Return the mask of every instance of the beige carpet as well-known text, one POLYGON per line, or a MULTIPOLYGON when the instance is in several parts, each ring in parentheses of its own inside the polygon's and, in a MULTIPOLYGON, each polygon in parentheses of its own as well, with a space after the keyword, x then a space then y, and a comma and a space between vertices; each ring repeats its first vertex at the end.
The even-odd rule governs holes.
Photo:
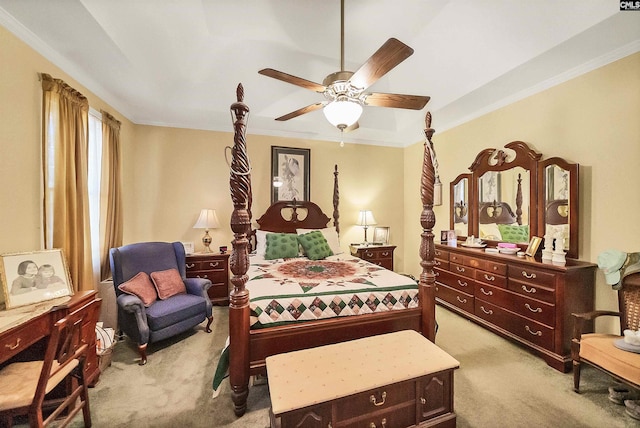
MULTIPOLYGON (((624 407, 608 401, 607 387, 612 383, 608 377, 589 367, 583 368, 582 394, 573 393, 571 374, 563 374, 547 366, 543 361, 517 346, 442 308, 438 308, 439 331, 435 342, 461 362, 461 368, 455 372, 455 408, 458 415, 458 427, 639 427, 639 423, 625 414, 624 407)), ((267 385, 250 387, 247 415, 237 419, 233 413, 228 380, 224 381, 220 397, 212 399, 211 383, 217 361, 228 332, 227 309, 216 307, 214 329, 211 335, 200 329, 150 348, 147 366, 137 366, 135 347, 127 340, 115 346, 112 365, 102 375, 99 384, 90 391, 93 427, 230 427, 263 428, 268 426, 269 397, 267 385)), ((82 427, 82 419, 79 415, 71 426, 82 427)))

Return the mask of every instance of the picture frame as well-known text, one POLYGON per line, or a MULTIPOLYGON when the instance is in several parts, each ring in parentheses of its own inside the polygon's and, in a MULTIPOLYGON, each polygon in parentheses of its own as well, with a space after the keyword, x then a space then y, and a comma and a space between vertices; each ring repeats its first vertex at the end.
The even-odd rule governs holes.
POLYGON ((279 201, 291 201, 295 199, 298 201, 310 201, 310 149, 294 148, 275 146, 271 146, 271 165, 272 177, 274 184, 276 181, 281 185, 277 186, 272 183, 271 202, 272 204, 279 201))
POLYGON ((10 309, 18 307, 25 306, 74 294, 71 280, 65 258, 61 249, 52 249, 28 252, 14 253, 0 255, 0 279, 4 296, 6 309, 10 309))
POLYGON ((373 234, 373 240, 374 244, 381 244, 385 245, 389 243, 389 234, 390 228, 388 227, 374 227, 373 234))
POLYGON ((542 238, 535 236, 533 236, 525 252, 526 257, 527 256, 534 257, 542 241, 542 238))

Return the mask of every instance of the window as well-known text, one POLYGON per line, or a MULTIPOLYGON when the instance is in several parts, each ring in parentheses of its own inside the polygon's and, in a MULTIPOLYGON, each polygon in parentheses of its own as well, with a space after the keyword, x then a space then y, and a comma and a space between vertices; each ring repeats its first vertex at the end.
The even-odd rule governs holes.
POLYGON ((88 137, 88 186, 90 227, 91 241, 92 263, 94 274, 99 275, 101 262, 100 257, 100 206, 102 163, 102 117, 101 113, 90 107, 88 124, 89 128, 88 137))

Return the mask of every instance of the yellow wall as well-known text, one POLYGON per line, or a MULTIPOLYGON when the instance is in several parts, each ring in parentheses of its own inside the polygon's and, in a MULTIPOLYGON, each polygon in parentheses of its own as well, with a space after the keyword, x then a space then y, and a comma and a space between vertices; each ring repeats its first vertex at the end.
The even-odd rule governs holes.
MULTIPOLYGON (((545 158, 558 156, 580 164, 580 258, 595 263, 600 252, 610 248, 631 252, 640 251, 640 221, 636 220, 640 208, 640 192, 636 186, 640 179, 640 53, 625 58, 452 129, 437 134, 433 137, 440 166, 440 174, 444 187, 444 205, 435 209, 437 220, 436 231, 449 228, 449 196, 448 185, 458 174, 467 172, 477 153, 488 147, 498 148, 514 140, 525 141, 545 158)), ((419 246, 419 237, 410 225, 419 218, 421 207, 418 196, 419 158, 423 149, 421 144, 415 144, 405 150, 405 226, 405 246, 408 251, 419 246)), ((617 309, 616 293, 604 282, 604 275, 597 271, 596 307, 617 309)), ((405 265, 408 271, 420 272, 417 255, 408 252, 405 265)), ((437 130, 438 123, 435 115, 432 126, 437 130)))

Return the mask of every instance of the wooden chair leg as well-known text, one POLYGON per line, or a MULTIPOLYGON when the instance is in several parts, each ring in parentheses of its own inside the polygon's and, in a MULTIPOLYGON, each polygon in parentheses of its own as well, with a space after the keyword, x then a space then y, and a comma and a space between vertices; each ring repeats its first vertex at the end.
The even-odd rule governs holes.
POLYGON ((147 357, 146 353, 147 345, 148 344, 138 345, 139 354, 141 358, 139 365, 145 365, 147 362, 147 357))
POLYGON ((213 321, 213 316, 209 317, 207 317, 208 321, 205 330, 207 333, 211 333, 212 331, 210 327, 213 321))

